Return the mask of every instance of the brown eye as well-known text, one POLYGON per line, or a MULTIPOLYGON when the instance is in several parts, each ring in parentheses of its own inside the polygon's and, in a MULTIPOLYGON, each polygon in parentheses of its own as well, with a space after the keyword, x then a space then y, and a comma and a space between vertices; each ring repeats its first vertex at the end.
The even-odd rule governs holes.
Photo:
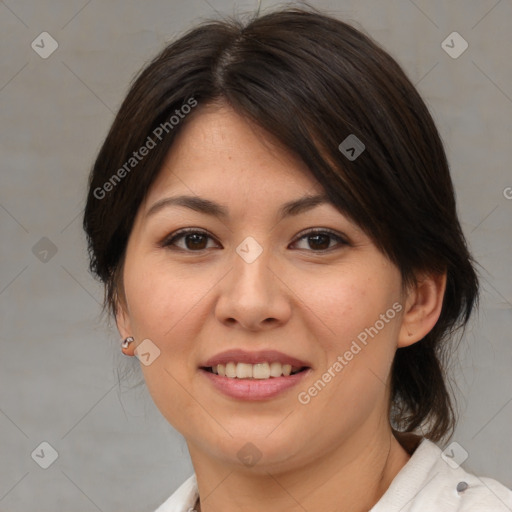
POLYGON ((329 248, 332 237, 329 235, 321 234, 312 235, 307 237, 308 241, 310 247, 314 249, 324 250, 329 248))
MULTIPOLYGON (((164 240, 160 245, 174 250, 180 250, 186 252, 199 252, 212 247, 208 245, 208 241, 215 241, 207 232, 200 230, 189 228, 174 233, 164 240)), ((305 239, 307 247, 299 247, 299 249, 305 249, 309 251, 318 252, 328 251, 335 248, 341 246, 349 244, 343 237, 333 232, 324 230, 317 230, 315 231, 310 231, 299 236, 294 244, 294 246, 305 239), (335 244, 331 244, 334 240, 335 244)))
POLYGON ((320 252, 332 249, 331 243, 334 239, 338 246, 343 245, 348 245, 347 241, 339 235, 333 232, 324 230, 316 230, 301 235, 295 243, 295 244, 306 239, 307 247, 298 248, 301 249, 311 250, 314 252, 320 252))
POLYGON ((189 249, 205 249, 207 244, 207 238, 204 234, 188 234, 184 236, 185 246, 189 249))
POLYGON ((214 239, 209 235, 206 232, 194 229, 184 230, 178 231, 162 242, 161 246, 191 252, 198 252, 207 249, 208 241, 214 239), (178 241, 183 243, 179 244, 178 245, 178 241))

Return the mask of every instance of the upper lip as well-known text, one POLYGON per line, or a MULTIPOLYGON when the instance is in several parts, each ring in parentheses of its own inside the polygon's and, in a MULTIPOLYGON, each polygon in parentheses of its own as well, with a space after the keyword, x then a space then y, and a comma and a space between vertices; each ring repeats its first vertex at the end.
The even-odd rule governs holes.
POLYGON ((202 367, 210 368, 220 364, 226 364, 230 362, 253 364, 265 362, 278 362, 283 365, 288 364, 295 367, 311 367, 310 363, 288 355, 278 351, 272 350, 266 350, 250 352, 239 349, 232 349, 220 353, 210 358, 199 366, 202 367))

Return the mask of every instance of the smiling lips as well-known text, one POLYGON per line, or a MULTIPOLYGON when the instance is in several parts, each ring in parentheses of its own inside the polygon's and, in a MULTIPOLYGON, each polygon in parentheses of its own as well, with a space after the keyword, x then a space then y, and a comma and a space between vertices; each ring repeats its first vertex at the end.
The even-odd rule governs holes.
POLYGON ((280 362, 265 362, 254 364, 230 362, 225 365, 221 364, 216 365, 211 368, 212 373, 228 378, 249 379, 263 379, 274 378, 282 376, 288 376, 296 373, 304 368, 293 367, 289 364, 282 365, 280 362))
POLYGON ((222 377, 244 379, 266 379, 292 375, 310 367, 309 363, 277 351, 271 350, 252 352, 247 352, 242 350, 234 349, 219 354, 209 359, 199 367, 222 377))
POLYGON ((312 369, 309 363, 273 350, 254 352, 248 352, 241 350, 230 350, 217 355, 204 362, 199 368, 203 374, 217 390, 230 397, 249 401, 269 399, 294 386, 306 376, 312 369))

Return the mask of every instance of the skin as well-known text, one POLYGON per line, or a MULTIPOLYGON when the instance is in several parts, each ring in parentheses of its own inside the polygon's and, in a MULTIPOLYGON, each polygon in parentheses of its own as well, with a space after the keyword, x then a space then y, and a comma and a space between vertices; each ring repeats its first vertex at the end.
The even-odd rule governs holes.
POLYGON ((150 393, 161 414, 185 437, 198 481, 202 511, 340 511, 363 511, 373 507, 410 456, 393 435, 388 419, 390 369, 396 349, 419 341, 433 328, 440 314, 447 276, 419 276, 419 285, 404 291, 399 270, 376 247, 366 234, 331 204, 323 204, 301 214, 278 221, 277 212, 283 203, 323 191, 303 162, 226 106, 202 106, 188 119, 170 151, 158 177, 138 211, 127 248, 117 322, 121 337, 133 336, 135 340, 124 353, 131 356, 143 339, 151 339, 161 353, 149 366, 140 364, 150 393), (200 364, 217 353, 234 347, 248 350, 275 349, 311 363, 312 370, 304 382, 273 399, 257 402, 236 400, 220 394, 199 371, 200 364), (363 331, 376 322, 397 301, 403 308, 306 406, 298 402, 297 394, 311 387, 363 331), (158 200, 178 194, 197 195, 222 204, 229 210, 229 218, 220 219, 179 206, 170 206, 148 216, 147 212, 158 200), (183 237, 167 248, 158 243, 185 226, 207 231, 212 238, 199 238, 199 247, 183 237), (234 250, 249 235, 261 245, 263 253, 250 265, 234 250), (350 242, 340 244, 335 238, 309 239, 301 233, 312 228, 329 228, 350 242), (254 466, 245 466, 236 453, 250 441, 262 456, 254 466))

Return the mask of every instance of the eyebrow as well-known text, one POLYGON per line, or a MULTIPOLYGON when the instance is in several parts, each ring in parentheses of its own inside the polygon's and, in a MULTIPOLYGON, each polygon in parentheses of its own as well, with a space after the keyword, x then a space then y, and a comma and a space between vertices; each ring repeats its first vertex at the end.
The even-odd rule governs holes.
MULTIPOLYGON (((154 203, 147 211, 146 217, 152 216, 163 209, 174 206, 179 206, 188 208, 197 212, 223 219, 229 218, 229 214, 226 207, 211 200, 197 196, 181 195, 162 199, 154 203)), ((288 216, 294 216, 303 213, 316 207, 322 204, 332 204, 327 195, 310 195, 284 203, 280 208, 278 212, 279 221, 288 216)))

